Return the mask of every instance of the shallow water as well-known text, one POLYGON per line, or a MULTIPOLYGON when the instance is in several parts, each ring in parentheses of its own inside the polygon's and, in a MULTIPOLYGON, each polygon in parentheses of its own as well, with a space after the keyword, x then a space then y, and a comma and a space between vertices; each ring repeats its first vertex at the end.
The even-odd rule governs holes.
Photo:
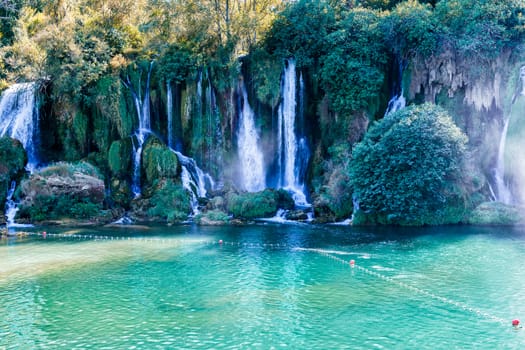
POLYGON ((244 349, 249 348, 334 349, 522 349, 525 345, 525 330, 514 331, 510 325, 513 318, 525 318, 525 229, 456 227, 418 229, 322 227, 299 225, 260 224, 255 226, 214 228, 188 226, 123 229, 118 228, 62 230, 47 228, 48 234, 2 239, 0 246, 0 349, 244 349), (354 259, 357 267, 351 268, 347 262, 354 259))

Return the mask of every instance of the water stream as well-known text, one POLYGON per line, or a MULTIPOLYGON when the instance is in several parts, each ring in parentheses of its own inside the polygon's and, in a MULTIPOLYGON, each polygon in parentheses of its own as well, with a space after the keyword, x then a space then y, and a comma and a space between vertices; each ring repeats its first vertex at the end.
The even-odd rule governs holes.
POLYGON ((255 115, 249 104, 247 90, 242 79, 239 84, 240 103, 239 116, 239 126, 237 134, 238 140, 238 150, 240 181, 240 185, 243 190, 250 192, 255 192, 263 190, 266 186, 266 175, 264 163, 263 153, 259 145, 259 135, 255 123, 255 115))
MULTIPOLYGON (((297 108, 297 80, 295 63, 293 59, 289 59, 282 78, 282 101, 278 110, 277 153, 277 157, 279 177, 278 186, 290 192, 297 206, 306 207, 311 207, 307 199, 305 185, 304 183, 306 170, 310 154, 306 139, 304 136, 297 138, 297 129, 301 128, 301 122, 305 122, 298 116, 303 107, 297 108)), ((304 98, 304 84, 301 74, 299 88, 299 101, 302 102, 304 98)))

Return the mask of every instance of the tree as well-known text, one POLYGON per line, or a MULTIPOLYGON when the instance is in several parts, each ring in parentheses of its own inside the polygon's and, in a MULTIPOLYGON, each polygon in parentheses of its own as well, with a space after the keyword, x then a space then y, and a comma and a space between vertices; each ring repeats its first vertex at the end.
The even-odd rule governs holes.
POLYGON ((412 106, 389 115, 372 126, 361 143, 357 144, 352 153, 352 161, 350 167, 350 176, 354 191, 354 196, 359 200, 361 211, 366 220, 370 220, 385 224, 415 225, 456 223, 461 220, 465 209, 462 190, 462 161, 466 151, 467 138, 453 122, 450 116, 441 108, 431 104, 425 104, 420 106, 412 106))

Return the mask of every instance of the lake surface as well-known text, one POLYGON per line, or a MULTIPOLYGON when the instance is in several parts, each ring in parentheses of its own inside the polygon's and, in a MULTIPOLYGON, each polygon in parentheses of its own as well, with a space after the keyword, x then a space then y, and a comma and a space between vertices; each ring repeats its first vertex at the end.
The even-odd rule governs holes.
POLYGON ((194 226, 82 229, 39 228, 27 237, 12 237, 0 240, 0 349, 381 349, 524 349, 525 329, 515 331, 511 326, 512 319, 518 318, 525 322, 525 228, 444 227, 420 229, 362 228, 322 226, 261 224, 241 227, 198 227, 194 226), (349 260, 355 260, 355 268, 350 267, 349 260))

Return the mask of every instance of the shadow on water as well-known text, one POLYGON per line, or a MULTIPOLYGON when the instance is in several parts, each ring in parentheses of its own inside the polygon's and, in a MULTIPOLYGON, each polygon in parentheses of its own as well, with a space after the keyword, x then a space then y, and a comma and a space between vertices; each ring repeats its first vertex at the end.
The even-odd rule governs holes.
POLYGON ((30 242, 40 241, 46 238, 42 236, 43 231, 47 233, 47 238, 54 238, 64 241, 68 240, 133 239, 151 238, 160 239, 182 239, 186 238, 197 239, 209 242, 223 241, 238 244, 273 245, 282 245, 291 248, 297 247, 310 248, 322 248, 326 247, 364 245, 385 242, 395 242, 408 248, 416 241, 421 244, 427 241, 439 241, 443 244, 459 242, 475 235, 486 235, 496 239, 524 240, 525 236, 525 226, 471 226, 461 225, 418 227, 377 226, 350 226, 262 223, 257 224, 229 226, 199 226, 191 224, 169 226, 161 225, 114 225, 106 227, 40 227, 20 229, 17 235, 2 238, 0 244, 19 244, 30 242))

